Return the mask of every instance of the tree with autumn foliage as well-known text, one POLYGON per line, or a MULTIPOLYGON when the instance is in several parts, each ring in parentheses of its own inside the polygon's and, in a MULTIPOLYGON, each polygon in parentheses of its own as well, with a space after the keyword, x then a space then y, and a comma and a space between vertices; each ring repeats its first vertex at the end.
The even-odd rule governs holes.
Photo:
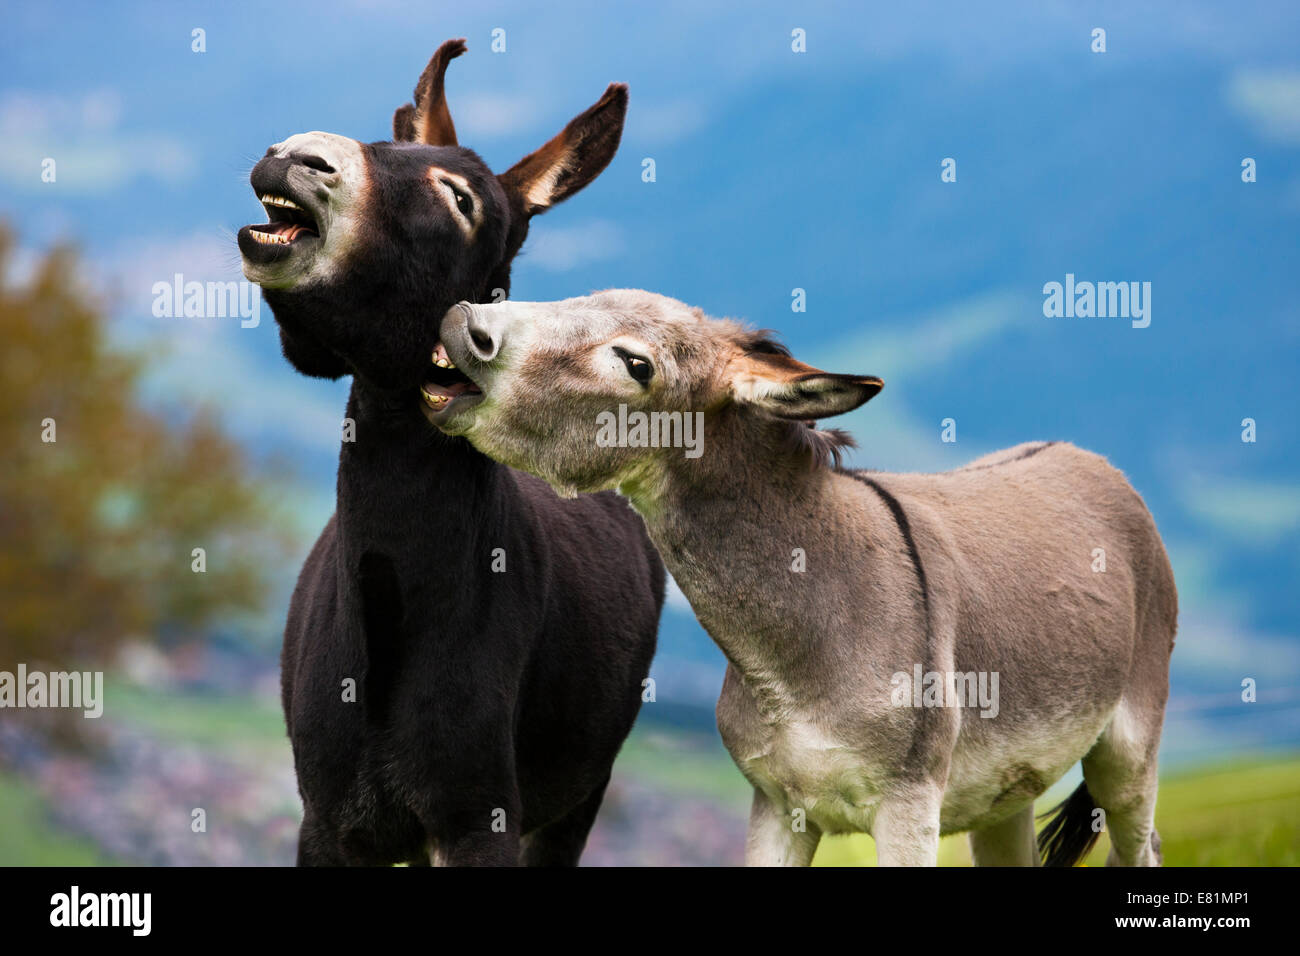
POLYGON ((203 412, 191 411, 179 423, 141 405, 136 392, 148 360, 115 348, 107 341, 105 311, 81 285, 77 256, 66 247, 49 252, 20 287, 13 274, 14 238, 0 225, 0 516, 0 669, 11 669, 18 660, 78 668, 104 659, 119 642, 167 633, 196 634, 230 615, 258 609, 268 594, 267 562, 284 560, 289 541, 278 529, 263 479, 254 475, 240 448, 203 412), (203 549, 205 570, 196 572, 196 548, 203 549))

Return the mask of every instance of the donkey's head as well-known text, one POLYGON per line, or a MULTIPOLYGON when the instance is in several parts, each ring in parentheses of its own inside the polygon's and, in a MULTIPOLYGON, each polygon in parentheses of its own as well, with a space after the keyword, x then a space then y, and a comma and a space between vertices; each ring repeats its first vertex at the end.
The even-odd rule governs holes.
POLYGON ((251 172, 251 185, 268 213, 268 223, 245 226, 237 235, 246 277, 259 284, 279 324, 285 357, 304 374, 333 378, 350 373, 382 389, 413 389, 431 379, 443 387, 469 386, 457 372, 431 365, 439 318, 457 300, 483 301, 508 295, 511 263, 526 237, 531 218, 581 190, 607 166, 618 147, 627 105, 627 87, 612 84, 597 103, 571 121, 558 135, 504 173, 496 176, 473 151, 459 146, 443 92, 447 63, 466 50, 462 39, 442 44, 421 76, 411 103, 396 110, 393 142, 365 143, 324 132, 301 133, 272 146, 251 172))
POLYGON ((848 439, 843 433, 815 431, 810 421, 847 412, 865 403, 884 386, 878 377, 826 373, 797 361, 772 339, 729 320, 716 320, 675 300, 643 291, 617 290, 555 303, 458 304, 443 317, 439 351, 475 384, 481 395, 447 395, 425 388, 426 417, 444 431, 465 436, 482 451, 504 463, 540 475, 562 493, 656 486, 668 468, 695 467, 690 459, 715 449, 741 455, 755 467, 770 467, 784 460, 799 468, 829 460, 848 439), (702 423, 705 434, 694 455, 684 455, 682 438, 702 423))

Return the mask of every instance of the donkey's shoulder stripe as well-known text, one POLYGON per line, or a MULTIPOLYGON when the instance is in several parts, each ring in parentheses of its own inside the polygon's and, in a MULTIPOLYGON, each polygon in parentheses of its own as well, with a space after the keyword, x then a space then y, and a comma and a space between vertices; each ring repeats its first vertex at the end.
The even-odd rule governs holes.
MULTIPOLYGON (((924 621, 924 659, 921 663, 925 672, 935 668, 934 629, 928 579, 905 510, 897 498, 876 480, 858 472, 843 472, 872 488, 890 510, 905 543, 916 574, 921 592, 924 621)), ((918 719, 918 727, 909 746, 908 766, 917 770, 925 770, 923 756, 934 752, 935 742, 940 730, 940 710, 931 708, 922 710, 918 719)))
POLYGON ((907 548, 919 582, 926 621, 927 644, 930 636, 931 626, 931 604, 928 583, 924 566, 913 536, 906 512, 897 498, 877 481, 858 471, 845 471, 844 473, 872 488, 887 506, 892 514, 907 548))

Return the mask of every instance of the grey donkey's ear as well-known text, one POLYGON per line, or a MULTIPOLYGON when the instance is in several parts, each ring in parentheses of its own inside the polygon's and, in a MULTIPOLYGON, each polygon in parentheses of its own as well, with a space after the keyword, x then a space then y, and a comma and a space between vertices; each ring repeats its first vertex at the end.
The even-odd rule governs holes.
POLYGON ((447 40, 436 51, 420 77, 413 94, 414 103, 401 106, 396 111, 393 118, 394 141, 418 142, 443 146, 458 145, 455 129, 445 98, 445 72, 450 61, 466 52, 465 38, 447 40))
POLYGON ((821 419, 848 412, 859 407, 880 392, 885 384, 878 377, 827 373, 782 354, 762 352, 745 354, 733 362, 730 372, 731 391, 735 402, 758 408, 775 417, 801 421, 821 419))

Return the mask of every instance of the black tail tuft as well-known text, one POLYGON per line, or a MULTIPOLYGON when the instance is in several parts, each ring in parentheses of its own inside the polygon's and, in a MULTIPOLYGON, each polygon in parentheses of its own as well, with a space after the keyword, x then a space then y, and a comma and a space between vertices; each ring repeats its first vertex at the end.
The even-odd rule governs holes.
POLYGON ((1050 821, 1037 837, 1038 849, 1045 867, 1073 867, 1085 858, 1099 837, 1099 832, 1093 829, 1093 814, 1095 806, 1086 784, 1082 782, 1066 800, 1038 818, 1052 817, 1050 821))

